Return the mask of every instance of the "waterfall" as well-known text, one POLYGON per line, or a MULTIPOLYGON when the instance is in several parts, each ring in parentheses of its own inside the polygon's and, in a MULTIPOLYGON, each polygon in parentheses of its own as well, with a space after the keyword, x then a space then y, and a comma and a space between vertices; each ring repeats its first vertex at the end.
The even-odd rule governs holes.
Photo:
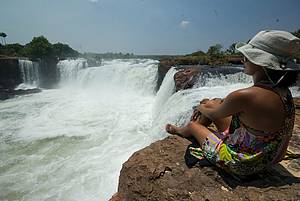
POLYGON ((171 123, 180 126, 185 125, 190 119, 191 115, 193 111, 193 106, 198 105, 201 100, 205 98, 213 98, 217 97, 224 98, 231 92, 241 88, 245 88, 251 86, 252 82, 251 77, 246 75, 241 72, 230 74, 224 75, 220 74, 204 73, 200 75, 197 82, 193 88, 173 93, 176 90, 172 90, 174 86, 174 81, 173 77, 176 72, 172 67, 168 72, 164 79, 156 98, 155 103, 154 112, 154 116, 152 124, 151 135, 154 139, 160 139, 166 136, 165 128, 164 128, 167 123, 171 123))
POLYGON ((39 65, 37 62, 33 62, 28 60, 19 60, 19 66, 22 78, 23 83, 16 88, 18 89, 35 88, 39 86, 39 65))
POLYGON ((0 160, 5 173, 0 180, 0 193, 2 200, 100 200, 108 200, 117 189, 118 177, 123 163, 135 152, 153 142, 149 132, 152 120, 152 110, 155 97, 155 89, 157 81, 157 61, 151 60, 118 60, 106 61, 99 67, 85 67, 85 59, 67 60, 59 62, 60 82, 59 88, 49 90, 45 89, 40 93, 8 100, 0 104, 0 139, 1 149, 0 160))
POLYGON ((83 64, 82 60, 74 60, 70 61, 61 61, 59 65, 61 81, 61 86, 73 87, 79 89, 90 89, 101 91, 110 91, 115 90, 121 93, 127 92, 134 91, 144 94, 154 94, 156 84, 157 76, 157 67, 158 61, 150 60, 117 60, 107 61, 103 62, 102 66, 85 68, 83 64))
POLYGON ((165 76, 161 85, 158 92, 157 93, 153 109, 153 115, 154 119, 157 117, 160 111, 160 110, 168 99, 175 91, 175 87, 174 76, 177 71, 173 67, 169 69, 169 70, 165 76))
POLYGON ((78 72, 83 69, 87 67, 87 60, 82 58, 78 58, 80 59, 72 60, 63 60, 58 62, 57 67, 59 71, 60 75, 60 80, 61 84, 66 84, 73 81, 77 79, 78 72))

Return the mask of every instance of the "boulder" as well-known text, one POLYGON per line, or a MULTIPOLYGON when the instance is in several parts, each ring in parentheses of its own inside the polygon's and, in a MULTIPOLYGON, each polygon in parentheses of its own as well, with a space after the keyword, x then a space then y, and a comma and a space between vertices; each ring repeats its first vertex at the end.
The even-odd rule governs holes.
POLYGON ((213 66, 198 65, 190 66, 186 66, 180 65, 182 66, 176 66, 177 71, 179 72, 175 73, 174 77, 176 92, 182 90, 188 89, 193 87, 198 82, 201 86, 201 82, 204 86, 208 78, 215 76, 219 77, 221 76, 242 72, 242 68, 238 68, 241 66, 217 66, 219 67, 213 66))
POLYGON ((188 89, 193 87, 197 81, 200 73, 201 72, 200 68, 186 68, 188 69, 183 69, 177 72, 174 76, 176 92, 180 90, 188 89))

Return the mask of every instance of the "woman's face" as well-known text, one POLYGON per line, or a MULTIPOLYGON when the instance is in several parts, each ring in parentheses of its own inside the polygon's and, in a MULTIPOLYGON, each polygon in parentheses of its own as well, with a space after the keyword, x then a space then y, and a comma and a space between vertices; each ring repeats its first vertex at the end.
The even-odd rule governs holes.
POLYGON ((252 63, 245 57, 244 57, 243 61, 242 61, 244 65, 244 73, 251 76, 255 74, 256 72, 261 70, 261 67, 258 66, 252 63))

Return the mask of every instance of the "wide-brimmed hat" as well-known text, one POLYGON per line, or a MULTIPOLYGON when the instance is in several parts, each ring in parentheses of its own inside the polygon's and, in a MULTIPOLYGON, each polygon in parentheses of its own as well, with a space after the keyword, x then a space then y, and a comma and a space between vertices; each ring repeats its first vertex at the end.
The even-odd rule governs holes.
POLYGON ((296 63, 295 55, 300 51, 300 39, 296 37, 290 33, 285 31, 271 30, 266 30, 258 33, 247 43, 237 43, 235 47, 237 51, 241 52, 249 61, 257 65, 265 67, 271 69, 275 70, 294 71, 300 71, 300 65, 296 63))

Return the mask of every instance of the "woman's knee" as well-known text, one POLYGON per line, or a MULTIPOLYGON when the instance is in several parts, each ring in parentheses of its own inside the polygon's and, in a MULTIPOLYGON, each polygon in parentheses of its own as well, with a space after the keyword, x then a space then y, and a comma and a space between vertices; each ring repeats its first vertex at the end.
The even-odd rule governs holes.
POLYGON ((205 103, 206 107, 211 107, 212 108, 216 106, 217 105, 221 104, 223 101, 223 100, 219 98, 214 98, 216 99, 212 99, 208 101, 205 103))
POLYGON ((192 126, 196 123, 193 121, 191 121, 187 123, 186 127, 190 127, 188 128, 194 127, 192 126))
POLYGON ((190 121, 187 125, 188 128, 192 129, 202 127, 206 127, 194 121, 190 121))

